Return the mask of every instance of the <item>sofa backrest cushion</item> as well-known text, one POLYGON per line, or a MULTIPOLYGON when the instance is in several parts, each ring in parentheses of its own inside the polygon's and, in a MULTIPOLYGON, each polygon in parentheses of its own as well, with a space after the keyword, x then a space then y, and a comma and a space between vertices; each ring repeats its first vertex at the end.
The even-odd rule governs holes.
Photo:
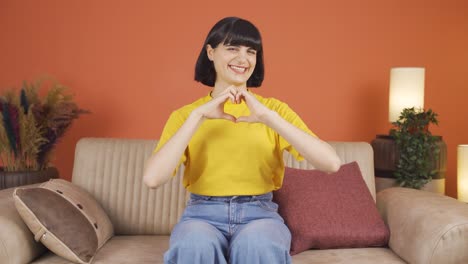
POLYGON ((150 189, 143 182, 143 172, 146 160, 149 158, 157 143, 156 140, 122 139, 103 138, 82 138, 77 144, 75 151, 75 159, 73 169, 72 182, 82 187, 94 196, 97 201, 101 204, 113 223, 115 235, 169 235, 172 227, 176 224, 184 209, 186 200, 186 192, 181 182, 184 169, 179 169, 177 175, 168 183, 157 189, 150 189))
MULTIPOLYGON (((181 216, 188 198, 188 194, 182 185, 182 177, 185 169, 182 164, 174 178, 164 185, 156 189, 149 189, 142 180, 145 163, 152 153, 158 141, 153 140, 99 138, 83 138, 76 145, 72 182, 82 187, 94 196, 97 201, 101 204, 113 223, 115 235, 168 235, 181 216)), ((373 164, 373 153, 370 144, 363 142, 330 142, 344 163, 357 161, 360 167, 365 181, 375 201, 375 190, 373 164)), ((305 161, 297 162, 287 151, 284 156, 286 166, 297 168, 311 169, 313 167, 305 161)))

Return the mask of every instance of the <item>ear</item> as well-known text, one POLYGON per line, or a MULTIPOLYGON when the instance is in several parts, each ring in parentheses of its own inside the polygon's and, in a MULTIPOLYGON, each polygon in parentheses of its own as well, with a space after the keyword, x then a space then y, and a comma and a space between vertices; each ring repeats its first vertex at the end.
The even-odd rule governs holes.
POLYGON ((212 60, 213 62, 213 56, 214 58, 213 52, 214 54, 214 49, 212 48, 210 44, 207 44, 206 46, 207 56, 211 62, 212 60))

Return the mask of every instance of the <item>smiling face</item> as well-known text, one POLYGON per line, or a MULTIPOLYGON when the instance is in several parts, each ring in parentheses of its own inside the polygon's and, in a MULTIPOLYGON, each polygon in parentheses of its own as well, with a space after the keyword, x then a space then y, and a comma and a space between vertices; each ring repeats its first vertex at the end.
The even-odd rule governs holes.
POLYGON ((216 85, 227 86, 232 85, 241 86, 241 85, 245 86, 248 80, 252 74, 255 68, 257 56, 257 51, 252 48, 240 45, 239 46, 220 43, 214 50, 210 45, 207 45, 207 54, 209 59, 213 62, 216 73, 216 85))

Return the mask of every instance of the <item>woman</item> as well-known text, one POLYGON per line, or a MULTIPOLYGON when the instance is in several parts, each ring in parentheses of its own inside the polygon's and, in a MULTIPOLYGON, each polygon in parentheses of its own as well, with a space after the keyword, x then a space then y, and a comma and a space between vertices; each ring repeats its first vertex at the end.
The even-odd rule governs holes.
POLYGON ((259 87, 263 81, 264 71, 262 41, 258 30, 251 22, 235 17, 227 17, 216 23, 209 33, 200 53, 195 70, 195 80, 214 88, 208 95, 173 112, 167 122, 157 146, 145 169, 144 181, 150 188, 156 188, 169 180, 181 163, 185 165, 183 184, 191 195, 182 218, 172 231, 169 250, 164 255, 164 263, 241 263, 245 264, 260 263, 291 263, 289 254, 291 235, 282 218, 277 212, 277 206, 272 200, 272 191, 280 188, 284 174, 283 151, 288 151, 298 160, 306 159, 318 169, 329 172, 336 172, 340 166, 340 160, 331 146, 317 138, 286 104, 272 98, 264 98, 250 91, 247 87, 259 87))

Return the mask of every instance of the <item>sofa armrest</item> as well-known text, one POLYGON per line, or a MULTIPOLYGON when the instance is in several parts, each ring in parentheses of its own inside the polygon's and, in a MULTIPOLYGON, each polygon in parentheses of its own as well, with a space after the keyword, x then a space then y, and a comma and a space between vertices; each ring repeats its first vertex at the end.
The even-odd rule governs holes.
POLYGON ((47 250, 42 244, 35 241, 33 235, 18 213, 14 204, 13 196, 12 195, 15 188, 0 190, 0 263, 17 264, 30 263, 33 259, 42 254, 47 250))
POLYGON ((455 199, 435 193, 406 188, 397 187, 383 190, 377 194, 377 206, 380 213, 390 230, 390 236, 389 247, 397 254, 407 262, 416 264, 439 263, 468 263, 468 211, 468 204, 460 202, 455 199))

